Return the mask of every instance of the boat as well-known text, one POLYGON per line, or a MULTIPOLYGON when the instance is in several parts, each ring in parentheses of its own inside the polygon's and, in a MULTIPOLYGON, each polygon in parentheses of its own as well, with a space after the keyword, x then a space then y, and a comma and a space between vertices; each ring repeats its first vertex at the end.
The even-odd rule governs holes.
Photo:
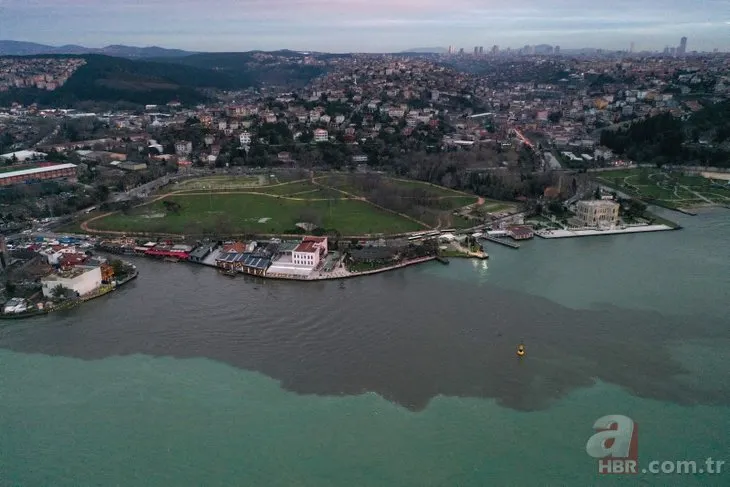
POLYGON ((523 344, 519 344, 517 348, 517 352, 516 352, 518 357, 523 357, 525 354, 525 347, 523 344))
POLYGON ((227 270, 223 269, 220 269, 219 272, 223 275, 229 277, 237 277, 235 276, 239 273, 235 270, 231 269, 227 270))
POLYGON ((164 257, 163 261, 177 263, 181 260, 179 258, 175 257, 164 257))

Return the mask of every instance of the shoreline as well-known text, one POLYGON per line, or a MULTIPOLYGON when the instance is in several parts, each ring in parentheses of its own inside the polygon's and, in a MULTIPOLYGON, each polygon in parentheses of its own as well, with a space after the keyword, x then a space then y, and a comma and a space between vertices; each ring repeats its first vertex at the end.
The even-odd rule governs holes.
MULTIPOLYGON (((297 277, 292 277, 281 275, 269 275, 267 274, 260 276, 239 272, 236 275, 256 277, 263 279, 267 279, 287 281, 310 282, 340 280, 354 278, 395 270, 436 260, 438 256, 431 256, 411 260, 394 265, 372 270, 333 276, 297 277)), ((185 263, 198 264, 216 269, 220 268, 216 266, 198 262, 185 261, 185 263)))
POLYGON ((76 300, 62 302, 55 306, 44 309, 36 309, 31 312, 19 313, 15 314, 9 313, 0 313, 0 320, 14 320, 46 315, 56 312, 68 310, 75 308, 80 305, 87 302, 101 297, 116 291, 124 285, 137 278, 139 274, 135 266, 135 272, 118 283, 113 287, 86 295, 80 297, 76 300))
POLYGON ((534 233, 540 238, 547 239, 571 238, 592 236, 615 235, 664 231, 676 230, 679 228, 673 228, 667 225, 660 224, 658 225, 649 225, 625 228, 626 229, 594 230, 590 229, 580 230, 560 230, 540 231, 534 233))

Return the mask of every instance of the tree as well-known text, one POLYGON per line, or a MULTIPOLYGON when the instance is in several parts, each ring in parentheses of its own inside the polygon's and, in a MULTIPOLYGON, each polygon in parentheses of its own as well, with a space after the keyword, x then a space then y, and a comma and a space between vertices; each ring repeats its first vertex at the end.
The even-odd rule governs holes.
POLYGON ((113 259, 109 263, 112 268, 115 277, 119 278, 123 278, 125 276, 129 273, 129 266, 122 261, 118 259, 113 259))
POLYGON ((600 200, 601 198, 601 191, 599 186, 597 186, 594 193, 594 199, 596 200, 600 200))
POLYGON ((52 289, 52 296, 57 299, 61 300, 63 299, 67 299, 71 297, 75 294, 74 291, 66 287, 61 284, 59 284, 52 289))

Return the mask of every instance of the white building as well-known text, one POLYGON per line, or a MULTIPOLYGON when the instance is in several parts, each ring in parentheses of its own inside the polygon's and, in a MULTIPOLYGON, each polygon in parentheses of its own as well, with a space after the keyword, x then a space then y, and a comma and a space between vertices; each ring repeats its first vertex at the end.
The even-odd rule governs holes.
POLYGON ((314 132, 314 141, 317 142, 327 142, 329 139, 328 133, 326 130, 322 129, 316 129, 314 132))
POLYGON ((251 144, 251 134, 247 131, 245 131, 241 133, 239 137, 240 143, 242 146, 246 146, 251 144))
POLYGON ((192 142, 188 141, 179 141, 175 143, 175 150, 177 155, 184 156, 190 155, 192 152, 192 142))
POLYGON ((619 204, 613 201, 603 200, 591 200, 587 201, 579 201, 576 206, 576 217, 585 227, 598 227, 609 228, 617 225, 619 218, 619 204))
POLYGON ((327 237, 305 237, 301 243, 292 251, 292 262, 296 265, 301 265, 314 268, 320 263, 322 257, 326 256, 328 252, 327 241, 327 237))
POLYGON ((3 312, 7 314, 11 314, 22 313, 27 311, 27 304, 25 299, 21 298, 11 298, 4 306, 3 312))
POLYGON ((46 297, 53 297, 53 291, 59 284, 75 292, 80 296, 86 295, 99 288, 102 283, 102 279, 101 268, 96 266, 92 267, 88 266, 77 266, 69 271, 52 274, 41 279, 43 295, 46 297))

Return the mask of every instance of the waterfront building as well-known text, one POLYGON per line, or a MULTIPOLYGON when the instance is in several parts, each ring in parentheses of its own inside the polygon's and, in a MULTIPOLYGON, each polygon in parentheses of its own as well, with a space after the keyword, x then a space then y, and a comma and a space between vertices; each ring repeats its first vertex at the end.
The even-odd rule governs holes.
POLYGON ((41 279, 43 295, 46 297, 53 297, 53 293, 55 288, 60 285, 76 293, 80 296, 88 294, 99 288, 102 283, 102 274, 100 266, 78 266, 69 270, 57 272, 41 279))
POLYGON ((579 201, 576 206, 576 218, 583 226, 590 227, 615 227, 619 220, 619 204, 613 201, 603 200, 591 200, 589 201, 579 201))
POLYGON ((28 308, 26 300, 22 298, 12 298, 4 305, 3 312, 6 314, 14 314, 26 312, 28 308))
POLYGON ((530 239, 534 237, 534 232, 532 228, 528 226, 522 225, 512 225, 507 228, 507 233, 512 239, 517 240, 523 240, 530 239))
POLYGON ((301 243, 292 251, 292 262, 296 265, 301 265, 314 268, 318 266, 322 256, 326 256, 328 252, 326 237, 305 237, 301 243))

